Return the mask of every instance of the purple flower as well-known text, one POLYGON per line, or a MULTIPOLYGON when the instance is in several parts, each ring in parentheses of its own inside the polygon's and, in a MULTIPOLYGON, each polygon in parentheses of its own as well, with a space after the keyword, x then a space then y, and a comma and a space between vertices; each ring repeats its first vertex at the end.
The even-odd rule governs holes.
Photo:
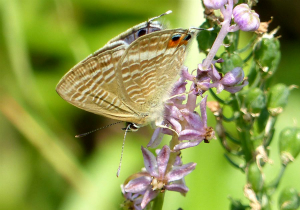
POLYGON ((240 30, 247 31, 255 31, 259 28, 260 22, 259 15, 252 10, 250 10, 249 6, 246 4, 238 4, 233 10, 233 15, 235 23, 238 25, 240 30))
POLYGON ((244 80, 244 72, 241 67, 237 67, 223 76, 217 71, 214 65, 211 65, 211 68, 207 70, 203 70, 201 64, 199 64, 197 72, 197 85, 196 83, 198 93, 203 94, 207 89, 215 87, 217 90, 218 95, 222 90, 225 90, 231 93, 235 93, 239 91, 245 86, 248 84, 248 81, 244 80), (212 83, 209 82, 212 81, 212 83))
POLYGON ((224 7, 225 3, 226 4, 228 0, 203 0, 203 4, 204 4, 206 8, 211 9, 212 9, 216 10, 221 8, 224 7))
POLYGON ((244 86, 248 85, 248 81, 244 80, 244 72, 241 67, 236 67, 231 71, 225 74, 223 78, 219 82, 223 85, 224 89, 225 90, 231 93, 235 93, 241 90, 244 86))
POLYGON ((122 207, 125 209, 129 209, 142 210, 141 204, 142 200, 143 193, 136 193, 126 192, 124 188, 124 185, 121 185, 121 190, 125 199, 124 204, 123 202, 122 207))
POLYGON ((206 108, 207 96, 206 96, 201 100, 200 104, 200 108, 201 116, 200 118, 199 114, 193 111, 186 109, 181 110, 181 112, 184 118, 184 122, 185 126, 183 130, 179 132, 179 136, 178 138, 180 142, 180 143, 174 146, 173 150, 176 151, 196 146, 202 142, 203 140, 206 142, 211 139, 215 137, 214 131, 212 127, 207 127, 207 121, 206 108))
POLYGON ((188 191, 188 189, 184 182, 184 177, 195 169, 196 163, 190 163, 183 165, 177 165, 182 162, 177 160, 169 171, 167 171, 167 168, 171 152, 169 147, 166 144, 159 152, 156 157, 147 149, 142 147, 142 152, 143 154, 146 171, 136 178, 131 180, 126 184, 124 188, 125 192, 130 193, 144 193, 143 198, 141 204, 142 209, 144 209, 148 203, 156 197, 160 192, 164 192, 166 190, 181 192, 184 196, 188 191))
MULTIPOLYGON (((207 127, 207 123, 206 106, 207 96, 204 97, 200 104, 201 117, 197 112, 194 111, 197 106, 196 99, 197 101, 197 95, 200 95, 210 88, 215 86, 209 82, 212 80, 218 82, 221 80, 221 76, 216 69, 203 71, 199 70, 197 77, 193 76, 184 68, 181 74, 182 75, 175 85, 171 95, 175 96, 170 99, 165 105, 164 121, 164 125, 170 126, 177 132, 178 136, 179 143, 172 148, 173 151, 177 151, 191 147, 196 146, 204 140, 206 142, 214 137, 214 132, 211 127, 207 127), (196 85, 191 85, 187 100, 187 101, 184 105, 183 102, 185 100, 186 84, 185 80, 200 81, 196 85), (207 89, 204 89, 199 86, 207 83, 207 89)), ((154 132, 150 141, 147 146, 153 148, 157 147, 160 143, 164 134, 170 135, 174 135, 174 132, 172 130, 165 128, 157 128, 154 132)))

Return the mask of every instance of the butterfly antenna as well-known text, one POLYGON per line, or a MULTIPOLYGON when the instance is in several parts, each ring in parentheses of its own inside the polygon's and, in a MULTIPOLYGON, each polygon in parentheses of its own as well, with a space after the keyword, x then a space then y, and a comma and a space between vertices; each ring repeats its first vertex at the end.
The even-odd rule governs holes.
POLYGON ((128 131, 130 128, 131 124, 128 124, 125 131, 124 136, 123 143, 122 144, 122 148, 120 160, 119 165, 116 176, 119 177, 120 172, 121 168, 121 166, 123 154, 125 143, 126 135, 128 131))
POLYGON ((148 20, 148 22, 152 22, 152 21, 161 17, 165 15, 167 15, 173 12, 171 11, 173 10, 169 10, 164 13, 158 16, 152 18, 148 20))
POLYGON ((120 121, 113 123, 100 128, 98 128, 94 130, 81 134, 76 135, 75 138, 80 138, 88 135, 96 131, 109 127, 123 122, 124 121, 120 121))
POLYGON ((190 27, 189 30, 191 30, 192 29, 202 31, 200 30, 212 31, 215 29, 212 27, 207 29, 203 28, 194 27, 190 27))

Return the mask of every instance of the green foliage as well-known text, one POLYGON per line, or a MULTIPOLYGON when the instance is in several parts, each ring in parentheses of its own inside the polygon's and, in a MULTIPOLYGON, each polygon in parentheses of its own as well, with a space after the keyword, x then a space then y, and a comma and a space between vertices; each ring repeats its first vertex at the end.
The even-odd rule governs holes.
MULTIPOLYGON (((0 2, 1 27, 0 34, 0 130, 1 135, 0 144, 0 209, 12 210, 17 209, 31 210, 36 209, 119 209, 119 205, 122 201, 119 185, 123 182, 122 178, 142 168, 140 145, 146 145, 152 132, 145 128, 136 133, 127 134, 121 176, 118 180, 115 175, 118 166, 123 136, 122 125, 99 131, 82 139, 75 139, 74 135, 92 130, 110 124, 111 121, 80 110, 66 103, 55 93, 55 87, 62 75, 78 62, 105 44, 108 40, 132 26, 171 9, 174 13, 163 19, 171 22, 171 27, 191 27, 186 18, 200 13, 200 1, 193 12, 185 7, 195 2, 183 1, 146 1, 124 0, 114 1, 94 0, 50 1, 28 0, 22 1, 10 0, 0 2)), ((180 206, 184 209, 223 209, 231 205, 233 209, 249 209, 249 206, 244 206, 245 201, 230 204, 227 195, 242 195, 244 180, 243 174, 229 166, 223 157, 221 147, 216 140, 183 154, 186 162, 193 161, 198 163, 196 170, 186 181, 190 189, 187 199, 172 193, 166 196, 164 209, 175 209, 180 206)), ((273 77, 275 82, 293 83, 298 81, 298 51, 297 42, 287 40, 282 63, 273 77)), ((298 95, 290 94, 287 117, 282 116, 277 123, 277 129, 292 123, 292 118, 299 118, 298 105, 298 95)), ((205 52, 210 48, 218 31, 218 27, 213 31, 201 31, 197 37, 199 48, 205 52)), ((289 184, 299 188, 299 162, 295 161, 295 167, 290 169, 281 184, 289 184)), ((286 89, 282 88, 277 95, 269 96, 268 107, 284 107, 286 89), (276 101, 271 103, 275 96, 276 101)), ((271 73, 276 71, 280 54, 265 56, 266 61, 258 60, 263 66, 272 64, 271 73)), ((255 59, 250 65, 254 65, 254 80, 261 70, 255 59)), ((228 128, 237 139, 237 125, 231 124, 228 128)), ((276 50, 279 46, 277 39, 270 43, 263 42, 276 50)), ((266 47, 258 46, 256 55, 259 60, 258 53, 265 53, 266 47)), ((240 58, 236 61, 229 60, 227 66, 240 65, 240 58)), ((245 34, 239 40, 248 44, 250 38, 245 34)), ((236 55, 228 53, 226 58, 236 55)), ((209 124, 213 117, 210 112, 209 124)), ((239 112, 237 116, 246 116, 239 112)), ((224 111, 224 115, 231 113, 224 111)), ((190 69, 196 68, 190 65, 190 69)))

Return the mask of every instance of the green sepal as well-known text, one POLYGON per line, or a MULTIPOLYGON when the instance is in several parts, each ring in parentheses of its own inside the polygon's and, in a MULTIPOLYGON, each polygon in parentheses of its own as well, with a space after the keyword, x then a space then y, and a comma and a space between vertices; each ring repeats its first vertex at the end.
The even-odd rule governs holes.
POLYGON ((262 90, 258 88, 254 88, 252 89, 251 89, 238 93, 238 97, 243 101, 247 110, 250 114, 259 114, 261 111, 266 105, 266 97, 262 90))
POLYGON ((236 67, 242 67, 243 65, 243 61, 241 57, 238 54, 225 52, 220 56, 224 61, 222 64, 222 73, 224 73, 224 74, 232 70, 236 67))
POLYGON ((266 36, 259 40, 256 44, 254 50, 254 60, 258 66, 262 69, 263 74, 262 75, 263 78, 268 78, 274 74, 278 67, 281 56, 280 49, 280 43, 278 39, 273 37, 274 36, 266 36))
POLYGON ((288 127, 281 131, 279 141, 279 146, 281 158, 282 163, 285 165, 292 161, 299 155, 300 151, 300 128, 292 127, 288 127))
POLYGON ((273 116, 276 116, 281 113, 283 109, 286 105, 288 100, 289 92, 290 94, 290 89, 284 84, 279 83, 271 87, 269 92, 268 93, 268 103, 267 105, 269 113, 273 116))
POLYGON ((263 183, 263 178, 262 173, 256 163, 257 162, 252 162, 248 167, 246 171, 247 171, 247 181, 251 186, 251 187, 256 194, 260 193, 263 187, 264 181, 263 183))
POLYGON ((285 188, 281 193, 279 199, 279 209, 282 210, 295 210, 299 208, 300 204, 300 199, 297 190, 293 188, 285 188))

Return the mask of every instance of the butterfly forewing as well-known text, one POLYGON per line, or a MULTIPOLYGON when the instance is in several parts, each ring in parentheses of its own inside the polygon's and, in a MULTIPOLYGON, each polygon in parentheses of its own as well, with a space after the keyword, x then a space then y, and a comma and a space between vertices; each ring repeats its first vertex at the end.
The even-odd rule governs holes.
POLYGON ((185 53, 188 41, 183 41, 181 37, 185 37, 189 32, 189 30, 175 29, 177 30, 166 30, 149 34, 142 37, 133 42, 126 50, 119 63, 117 74, 118 79, 117 80, 120 87, 120 97, 125 105, 134 111, 134 119, 130 121, 141 125, 146 124, 153 120, 151 116, 156 112, 161 112, 163 109, 163 101, 169 94, 175 79, 177 78, 184 61, 185 53), (172 39, 175 35, 181 38, 176 41, 172 39))

